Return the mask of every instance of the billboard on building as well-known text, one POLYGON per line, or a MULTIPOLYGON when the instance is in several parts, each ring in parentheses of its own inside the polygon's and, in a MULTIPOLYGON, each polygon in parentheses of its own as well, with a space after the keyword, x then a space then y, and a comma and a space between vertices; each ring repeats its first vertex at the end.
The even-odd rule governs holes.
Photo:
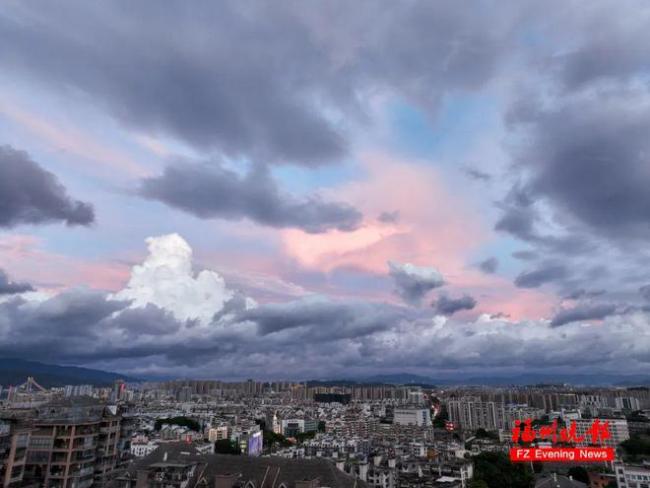
POLYGON ((258 431, 250 435, 248 439, 247 454, 250 456, 258 456, 262 454, 263 448, 263 439, 262 432, 258 431))

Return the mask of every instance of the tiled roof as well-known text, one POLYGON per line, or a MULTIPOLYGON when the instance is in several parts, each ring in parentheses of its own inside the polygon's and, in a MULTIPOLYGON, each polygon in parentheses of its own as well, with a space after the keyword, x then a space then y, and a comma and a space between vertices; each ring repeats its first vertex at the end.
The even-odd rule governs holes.
POLYGON ((565 476, 561 476, 559 475, 555 477, 551 475, 543 475, 538 478, 535 484, 535 488, 587 488, 587 485, 579 481, 571 479, 565 476))
POLYGON ((216 476, 231 475, 242 475, 238 480, 239 486, 246 486, 250 481, 255 488, 279 488, 282 484, 287 488, 294 488, 297 482, 318 479, 318 486, 333 488, 366 488, 366 484, 337 469, 334 464, 324 459, 288 459, 277 457, 254 457, 218 454, 201 455, 191 444, 181 442, 160 444, 160 447, 144 458, 136 462, 128 471, 133 479, 138 470, 146 469, 156 464, 163 463, 196 464, 198 468, 194 478, 187 488, 194 488, 203 477, 207 483, 207 486, 212 487, 216 476))

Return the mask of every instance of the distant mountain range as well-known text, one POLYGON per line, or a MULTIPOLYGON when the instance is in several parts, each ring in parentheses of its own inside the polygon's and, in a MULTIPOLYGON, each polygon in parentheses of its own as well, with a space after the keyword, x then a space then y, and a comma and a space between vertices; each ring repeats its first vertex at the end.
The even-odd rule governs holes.
POLYGON ((86 368, 55 365, 20 359, 10 358, 0 358, 0 384, 4 387, 21 384, 26 381, 28 376, 33 376, 38 383, 45 387, 55 387, 67 385, 90 384, 97 386, 108 386, 118 379, 133 382, 140 380, 116 373, 86 368))
POLYGON ((364 378, 360 381, 372 383, 397 384, 430 385, 442 384, 440 382, 425 376, 406 373, 398 373, 392 374, 376 375, 364 378))
MULTIPOLYGON (((477 377, 457 375, 437 378, 407 373, 392 373, 365 377, 341 379, 315 380, 308 381, 309 385, 337 386, 367 384, 416 385, 427 386, 472 385, 501 386, 513 385, 566 384, 592 386, 650 386, 650 375, 594 374, 547 374, 533 373, 510 376, 485 376, 477 377)), ((14 358, 0 358, 0 385, 5 387, 24 383, 28 376, 33 376, 39 384, 45 387, 55 387, 67 385, 90 384, 97 386, 108 386, 118 379, 122 379, 128 382, 139 382, 143 380, 117 373, 87 368, 68 366, 62 366, 14 358)), ((154 378, 147 378, 144 380, 154 380, 154 378)))

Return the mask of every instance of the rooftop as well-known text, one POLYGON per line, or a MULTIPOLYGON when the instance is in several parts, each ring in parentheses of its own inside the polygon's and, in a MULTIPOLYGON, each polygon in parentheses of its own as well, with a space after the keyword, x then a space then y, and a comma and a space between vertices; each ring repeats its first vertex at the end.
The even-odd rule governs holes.
POLYGON ((204 455, 199 453, 193 445, 182 442, 161 445, 158 449, 136 463, 129 470, 129 478, 134 479, 138 471, 164 466, 189 465, 194 464, 199 468, 186 488, 194 488, 200 482, 213 486, 215 478, 233 476, 233 482, 245 484, 251 482, 255 488, 277 488, 281 485, 292 488, 299 482, 318 480, 318 486, 326 486, 332 488, 366 488, 365 483, 337 469, 334 464, 324 459, 287 459, 276 457, 266 458, 218 454, 204 455))

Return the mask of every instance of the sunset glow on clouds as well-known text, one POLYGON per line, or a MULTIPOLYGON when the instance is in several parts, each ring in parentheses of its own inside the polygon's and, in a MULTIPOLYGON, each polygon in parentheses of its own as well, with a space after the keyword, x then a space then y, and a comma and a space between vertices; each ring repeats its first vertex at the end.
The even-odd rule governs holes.
POLYGON ((442 178, 434 169, 417 162, 393 159, 383 154, 368 154, 361 157, 361 163, 366 170, 366 180, 343 185, 339 193, 362 211, 367 218, 363 226, 355 231, 346 233, 334 232, 323 235, 302 235, 294 230, 285 230, 285 241, 288 252, 304 263, 326 271, 338 266, 354 266, 374 273, 385 273, 387 260, 396 259, 409 260, 423 265, 434 263, 448 272, 458 271, 470 250, 478 247, 485 234, 477 215, 472 215, 461 200, 449 193, 442 178), (379 218, 383 212, 397 212, 397 216, 393 222, 382 222, 379 218))
POLYGON ((406 370, 419 373, 521 370, 556 357, 558 368, 574 369, 572 348, 606 347, 609 360, 585 362, 585 369, 623 360, 631 373, 648 367, 650 302, 641 289, 650 283, 648 137, 648 30, 637 26, 650 12, 643 2, 552 2, 541 9, 537 2, 479 3, 474 12, 455 2, 364 2, 332 4, 218 2, 195 5, 180 3, 95 4, 71 0, 55 6, 10 0, 0 20, 0 212, 0 288, 0 352, 30 356, 75 330, 79 340, 44 359, 65 363, 100 366, 140 374, 289 376, 273 363, 282 352, 302 345, 291 365, 293 377, 406 370), (239 372, 227 365, 242 354, 255 359, 239 372), (635 342, 629 356, 615 345, 635 342), (23 294, 12 282, 31 285, 23 294))

